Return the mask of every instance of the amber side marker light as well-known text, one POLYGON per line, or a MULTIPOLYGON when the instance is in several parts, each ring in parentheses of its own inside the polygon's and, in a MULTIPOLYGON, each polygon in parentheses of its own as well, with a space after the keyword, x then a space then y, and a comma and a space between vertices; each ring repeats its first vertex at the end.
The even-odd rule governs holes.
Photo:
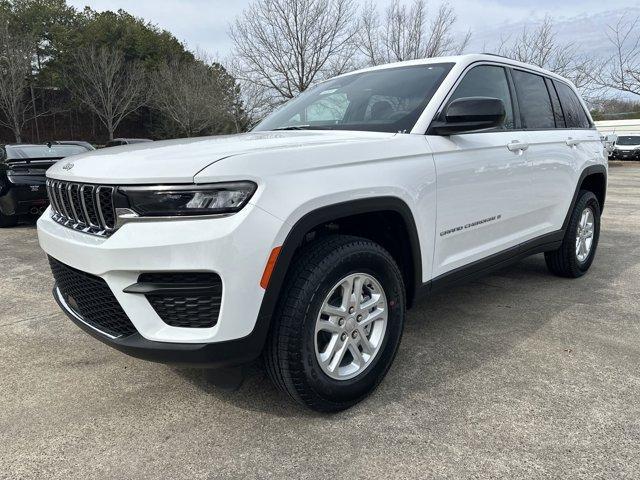
POLYGON ((260 283, 261 287, 266 290, 270 280, 272 274, 275 267, 276 262, 282 247, 278 246, 273 249, 269 257, 262 276, 260 283))

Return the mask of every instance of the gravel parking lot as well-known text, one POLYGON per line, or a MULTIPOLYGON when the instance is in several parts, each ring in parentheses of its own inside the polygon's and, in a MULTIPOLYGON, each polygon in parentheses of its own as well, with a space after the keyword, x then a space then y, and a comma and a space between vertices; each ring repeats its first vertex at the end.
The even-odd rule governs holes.
POLYGON ((612 166, 598 257, 587 277, 567 281, 548 275, 542 256, 532 257, 500 273, 438 295, 411 312, 400 352, 385 382, 369 400, 346 412, 328 417, 303 410, 275 391, 259 367, 252 367, 248 379, 238 392, 225 392, 212 386, 201 371, 180 369, 132 359, 99 343, 72 324, 58 309, 51 296, 52 280, 32 224, 0 232, 0 478, 471 478, 640 478, 640 163, 612 166))

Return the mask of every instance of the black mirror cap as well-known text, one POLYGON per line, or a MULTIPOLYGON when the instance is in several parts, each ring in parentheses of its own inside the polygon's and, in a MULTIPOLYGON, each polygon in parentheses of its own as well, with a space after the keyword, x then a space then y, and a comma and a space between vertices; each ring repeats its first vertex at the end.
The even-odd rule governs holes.
POLYGON ((506 109, 504 103, 501 99, 489 97, 464 97, 452 101, 446 108, 444 112, 440 115, 438 120, 434 121, 429 129, 428 133, 436 135, 449 135, 459 133, 490 129, 499 127, 503 125, 506 117, 506 109))

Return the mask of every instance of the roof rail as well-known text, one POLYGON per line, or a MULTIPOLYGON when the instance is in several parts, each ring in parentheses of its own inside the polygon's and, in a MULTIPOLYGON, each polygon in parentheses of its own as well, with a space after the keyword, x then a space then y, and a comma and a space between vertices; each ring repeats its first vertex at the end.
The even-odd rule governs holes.
POLYGON ((512 60, 516 60, 514 59, 504 55, 493 53, 483 52, 482 55, 485 55, 498 57, 507 59, 512 60))

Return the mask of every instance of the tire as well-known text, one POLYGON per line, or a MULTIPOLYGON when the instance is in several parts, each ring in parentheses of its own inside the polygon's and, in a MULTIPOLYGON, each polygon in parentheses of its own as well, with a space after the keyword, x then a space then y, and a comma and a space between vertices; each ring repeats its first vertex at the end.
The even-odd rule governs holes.
POLYGON ((18 222, 18 218, 17 215, 7 215, 3 214, 0 210, 0 228, 5 228, 12 227, 16 226, 18 222))
MULTIPOLYGON (((600 222, 601 212, 598 200, 594 193, 586 190, 581 190, 578 195, 578 199, 575 205, 561 246, 558 250, 545 253, 545 259, 548 269, 556 275, 568 278, 576 278, 580 277, 586 273, 590 267, 594 259, 598 243, 600 231, 600 222), (593 215, 593 233, 592 242, 585 258, 579 258, 577 250, 577 238, 583 213, 586 209, 590 209, 593 215)), ((582 255, 585 256, 585 251, 582 251, 582 255)))
MULTIPOLYGON (((316 411, 335 412, 349 408, 364 399, 378 386, 391 366, 401 340, 405 316, 405 288, 400 270, 391 255, 379 245, 369 240, 353 236, 333 235, 307 244, 294 259, 279 299, 264 354, 266 369, 274 384, 298 402, 316 411), (374 332, 379 334, 376 352, 363 362, 364 350, 360 350, 363 368, 351 378, 341 372, 357 364, 352 342, 365 341, 356 331, 362 319, 357 310, 351 315, 345 313, 343 333, 318 332, 315 327, 323 318, 339 323, 341 316, 320 316, 321 309, 328 306, 330 292, 347 291, 338 284, 345 279, 353 279, 353 285, 358 285, 358 279, 363 279, 362 291, 370 295, 358 296, 364 305, 368 300, 377 304, 373 309, 380 316, 378 300, 373 297, 376 290, 383 290, 375 297, 386 301, 386 320, 369 324, 370 331, 358 330, 368 335, 367 345, 374 345, 374 332), (342 360, 332 373, 328 373, 331 365, 321 366, 318 354, 323 337, 327 341, 325 353, 331 350, 329 336, 337 343, 344 334, 346 338, 342 344, 350 343, 342 360), (340 366, 350 358, 353 362, 347 367, 340 366), (345 333, 347 328, 353 328, 351 337, 345 333), (344 378, 333 378, 329 375, 340 376, 344 378)), ((341 294, 335 297, 344 305, 344 296, 341 294)))

